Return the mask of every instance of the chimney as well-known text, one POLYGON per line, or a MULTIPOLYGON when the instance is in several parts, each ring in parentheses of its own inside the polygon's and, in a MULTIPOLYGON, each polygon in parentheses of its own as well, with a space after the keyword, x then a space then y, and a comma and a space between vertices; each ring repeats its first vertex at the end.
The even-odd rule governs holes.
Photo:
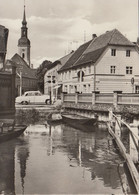
POLYGON ((92 39, 94 39, 98 36, 96 34, 92 34, 92 39))

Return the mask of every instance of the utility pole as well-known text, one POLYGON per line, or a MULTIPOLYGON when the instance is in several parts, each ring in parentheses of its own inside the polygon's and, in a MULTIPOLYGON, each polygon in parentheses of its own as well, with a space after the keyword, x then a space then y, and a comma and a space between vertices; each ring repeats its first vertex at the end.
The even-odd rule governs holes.
POLYGON ((22 96, 22 71, 20 69, 20 73, 16 72, 16 73, 19 77, 20 81, 20 89, 19 87, 20 96, 22 96))
POLYGON ((96 65, 94 63, 94 93, 96 90, 96 65))

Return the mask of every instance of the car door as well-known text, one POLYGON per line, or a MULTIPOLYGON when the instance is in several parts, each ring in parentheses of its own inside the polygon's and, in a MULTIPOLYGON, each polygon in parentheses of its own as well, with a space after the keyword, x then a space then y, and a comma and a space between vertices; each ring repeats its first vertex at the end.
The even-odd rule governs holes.
POLYGON ((35 103, 35 99, 34 92, 29 92, 28 94, 29 102, 31 103, 35 103))
POLYGON ((39 92, 35 92, 35 103, 38 104, 42 102, 41 98, 42 99, 41 97, 41 93, 39 92))

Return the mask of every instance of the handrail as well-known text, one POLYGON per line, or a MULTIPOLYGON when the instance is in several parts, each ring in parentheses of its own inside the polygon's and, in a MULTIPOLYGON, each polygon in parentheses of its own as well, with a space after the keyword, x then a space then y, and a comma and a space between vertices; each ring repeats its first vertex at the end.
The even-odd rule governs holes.
POLYGON ((136 142, 135 138, 135 136, 137 140, 139 140, 139 136, 136 136, 133 132, 131 128, 125 121, 118 119, 118 118, 110 109, 109 112, 112 112, 110 113, 114 116, 118 123, 119 127, 120 127, 119 121, 120 122, 121 122, 127 127, 129 132, 130 132, 132 139, 138 152, 139 152, 139 147, 136 142))
POLYGON ((111 112, 114 117, 119 121, 123 123, 124 125, 128 127, 129 131, 139 140, 139 136, 136 136, 133 132, 131 128, 125 121, 118 119, 116 115, 110 110, 108 111, 111 112))

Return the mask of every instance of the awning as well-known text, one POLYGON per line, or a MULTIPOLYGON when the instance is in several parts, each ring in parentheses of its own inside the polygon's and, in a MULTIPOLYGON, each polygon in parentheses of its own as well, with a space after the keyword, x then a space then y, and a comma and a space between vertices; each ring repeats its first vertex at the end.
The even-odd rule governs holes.
POLYGON ((61 85, 57 85, 59 86, 56 86, 52 89, 57 89, 61 87, 61 85))

